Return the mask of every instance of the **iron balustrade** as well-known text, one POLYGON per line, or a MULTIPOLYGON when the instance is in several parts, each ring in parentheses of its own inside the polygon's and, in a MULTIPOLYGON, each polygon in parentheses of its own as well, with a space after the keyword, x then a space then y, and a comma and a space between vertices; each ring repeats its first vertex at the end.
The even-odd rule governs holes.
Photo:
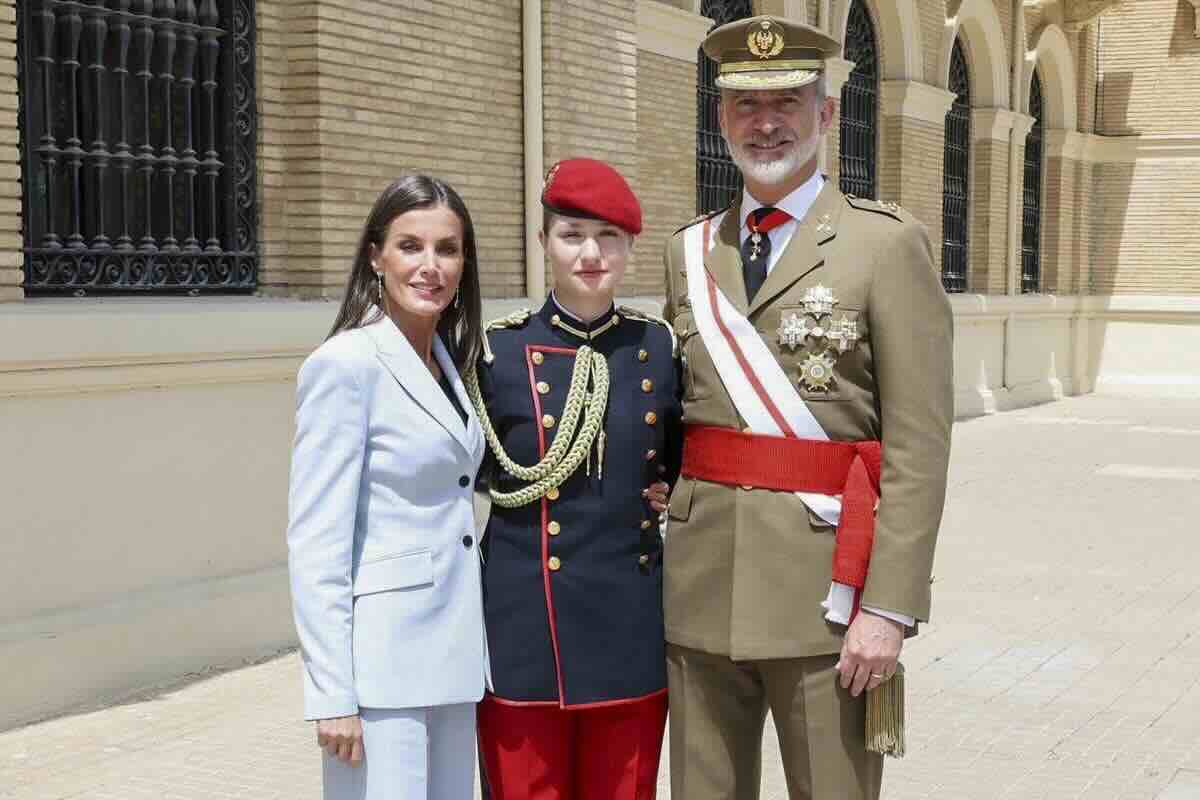
POLYGON ((25 290, 30 295, 142 293, 248 292, 256 287, 258 270, 253 0, 19 0, 20 120, 23 165, 25 290))
POLYGON ((839 185, 842 192, 874 200, 877 196, 876 167, 877 159, 878 83, 879 79, 877 46, 874 29, 869 14, 862 0, 853 0, 848 17, 843 57, 856 64, 841 92, 839 136, 839 185))
MULTIPOLYGON (((742 189, 741 175, 731 158, 721 135, 718 114, 719 89, 715 85, 718 69, 717 63, 705 55, 701 48, 697 61, 697 168, 696 201, 698 213, 707 213, 726 208, 742 189)), ((700 14, 714 20, 713 27, 754 15, 750 0, 703 0, 700 14)))
POLYGON ((1029 110, 1034 122, 1026 139, 1024 159, 1024 173, 1021 252, 1022 258, 1022 280, 1021 289, 1023 293, 1036 293, 1041 290, 1040 243, 1043 148, 1043 102, 1040 79, 1035 70, 1031 84, 1029 110))
POLYGON ((970 91, 968 67, 960 41, 956 39, 952 52, 949 77, 949 91, 957 95, 945 119, 942 274, 943 284, 947 292, 962 292, 966 290, 969 260, 969 197, 970 133, 970 91))

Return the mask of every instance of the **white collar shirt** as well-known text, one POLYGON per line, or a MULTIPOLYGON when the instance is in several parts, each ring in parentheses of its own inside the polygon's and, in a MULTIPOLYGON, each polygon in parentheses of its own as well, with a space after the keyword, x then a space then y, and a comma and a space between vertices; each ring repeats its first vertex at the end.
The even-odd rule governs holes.
MULTIPOLYGON (((788 194, 778 203, 772 206, 787 212, 793 219, 773 229, 766 234, 771 241, 771 251, 767 266, 768 275, 786 248, 800 220, 804 218, 815 201, 825 181, 820 172, 814 172, 813 176, 803 184, 788 194)), ((740 211, 742 215, 739 240, 742 245, 751 234, 747 221, 750 213, 764 206, 747 189, 743 189, 743 194, 740 211)))

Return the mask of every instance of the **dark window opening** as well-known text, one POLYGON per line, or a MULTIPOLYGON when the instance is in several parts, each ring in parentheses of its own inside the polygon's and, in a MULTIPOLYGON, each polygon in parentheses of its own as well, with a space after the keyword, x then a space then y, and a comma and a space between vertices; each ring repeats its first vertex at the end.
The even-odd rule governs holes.
POLYGON ((1035 119, 1026 140, 1024 159, 1024 175, 1021 254, 1022 258, 1022 282, 1021 289, 1023 293, 1035 293, 1041 291, 1040 242, 1043 145, 1043 100, 1040 80, 1035 70, 1030 90, 1029 114, 1035 119))
MULTIPOLYGON (((700 50, 697 61, 697 166, 696 203, 698 213, 707 213, 726 208, 742 189, 741 176, 730 156, 721 135, 718 114, 719 89, 714 85, 719 65, 700 50)), ((748 0, 702 0, 700 15, 713 19, 715 27, 753 15, 752 3, 748 0)))
POLYGON ((844 193, 872 199, 877 197, 876 167, 879 70, 875 33, 869 14, 862 0, 854 0, 849 11, 844 48, 844 58, 856 63, 841 93, 839 137, 839 186, 844 193))
POLYGON ((966 290, 969 259, 969 207, 970 121, 970 92, 968 67, 960 41, 956 39, 952 50, 949 78, 949 91, 957 95, 945 120, 942 273, 944 287, 949 292, 962 292, 966 290))
POLYGON ((258 270, 253 0, 116 0, 106 3, 63 0, 19 0, 18 5, 18 56, 20 63, 20 120, 23 178, 25 291, 30 295, 249 292, 256 287, 258 270))

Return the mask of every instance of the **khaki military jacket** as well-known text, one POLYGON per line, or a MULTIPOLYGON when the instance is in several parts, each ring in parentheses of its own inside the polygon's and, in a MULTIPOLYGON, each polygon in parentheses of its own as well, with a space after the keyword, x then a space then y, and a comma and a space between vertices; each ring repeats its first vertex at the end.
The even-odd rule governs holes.
MULTIPOLYGON (((828 181, 770 272, 752 304, 747 302, 739 252, 740 209, 735 205, 724 216, 704 265, 728 300, 749 319, 783 367, 832 441, 882 440, 881 492, 870 568, 862 604, 928 620, 933 553, 944 502, 953 415, 952 317, 924 227, 897 206, 847 197, 828 181), (856 321, 859 338, 845 354, 833 353, 835 381, 822 391, 802 379, 800 364, 807 353, 824 350, 819 340, 808 340, 794 350, 781 346, 779 328, 783 317, 803 313, 805 293, 818 286, 832 290, 836 302, 832 319, 856 321)), ((838 651, 845 628, 825 621, 820 604, 829 590, 835 531, 789 492, 734 487, 682 477, 672 492, 665 548, 664 593, 667 640, 675 644, 741 659, 797 657, 838 651)), ((669 240, 664 257, 667 283, 666 318, 674 326, 684 364, 683 423, 741 429, 745 427, 697 330, 688 292, 682 229, 669 240)))

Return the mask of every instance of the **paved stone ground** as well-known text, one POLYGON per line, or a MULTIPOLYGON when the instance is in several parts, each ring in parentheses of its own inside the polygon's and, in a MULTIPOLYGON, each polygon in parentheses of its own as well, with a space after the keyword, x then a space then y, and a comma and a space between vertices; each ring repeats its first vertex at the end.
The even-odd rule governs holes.
MULTIPOLYGON (((1200 512, 1200 401, 1092 396, 959 424, 956 430, 952 487, 936 567, 935 620, 905 651, 910 673, 910 755, 888 764, 884 796, 890 800, 1040 798, 1200 799, 1200 556, 1196 542, 1200 512)), ((72 716, 0 734, 0 797, 4 800, 138 800, 213 800, 220 798, 315 800, 319 797, 318 758, 310 726, 301 722, 297 657, 289 656, 94 713, 72 716)), ((763 797, 786 798, 772 732, 767 731, 763 797)))

